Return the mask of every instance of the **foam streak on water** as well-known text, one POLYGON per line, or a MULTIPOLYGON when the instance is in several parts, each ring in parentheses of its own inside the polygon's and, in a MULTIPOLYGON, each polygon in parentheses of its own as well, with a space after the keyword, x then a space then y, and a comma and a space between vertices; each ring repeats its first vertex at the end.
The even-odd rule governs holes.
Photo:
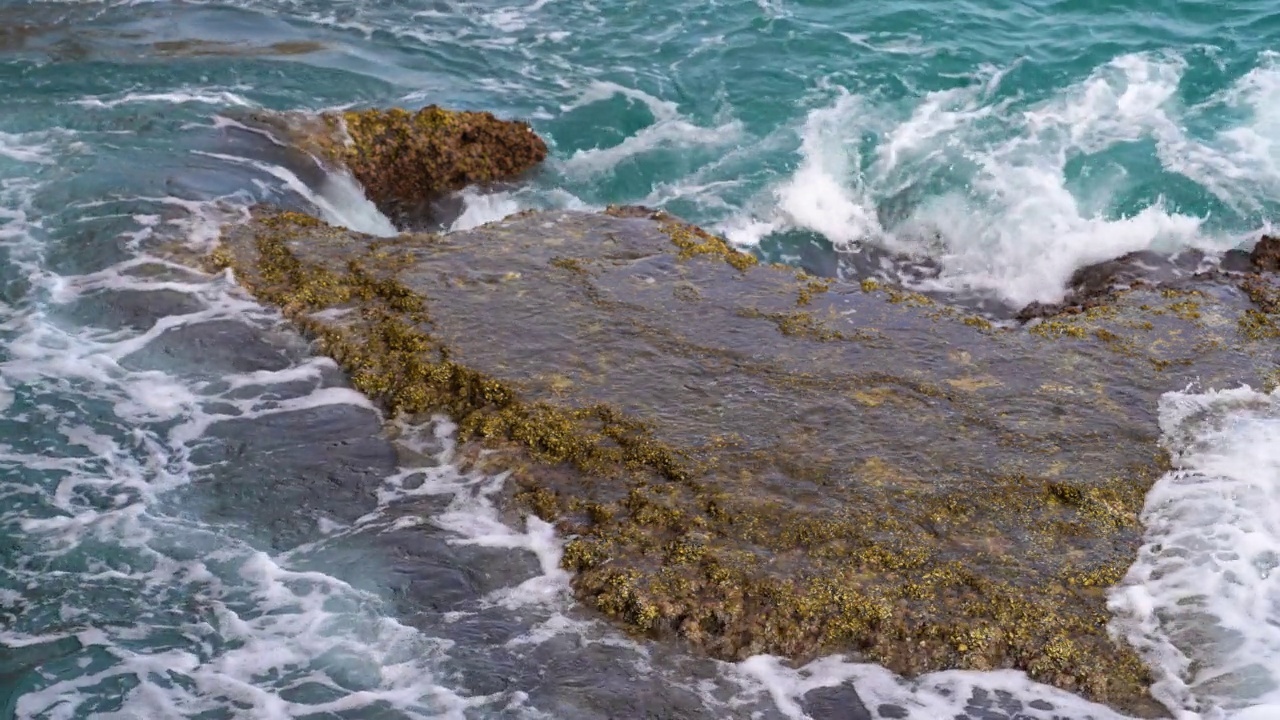
POLYGON ((1169 393, 1162 402, 1159 422, 1176 467, 1150 490, 1142 516, 1146 531, 1139 557, 1110 599, 1115 631, 1139 649, 1158 674, 1153 693, 1182 718, 1270 718, 1280 716, 1280 572, 1280 443, 1280 392, 1265 394, 1245 388, 1201 394, 1169 393))

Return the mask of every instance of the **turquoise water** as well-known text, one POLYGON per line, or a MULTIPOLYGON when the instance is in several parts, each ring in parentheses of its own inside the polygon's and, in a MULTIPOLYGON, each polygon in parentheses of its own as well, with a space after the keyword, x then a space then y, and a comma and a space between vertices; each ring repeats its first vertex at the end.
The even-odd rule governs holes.
MULTIPOLYGON (((907 685, 878 668, 831 658, 798 673, 764 657, 738 665, 713 664, 624 640, 572 607, 547 527, 507 528, 490 501, 502 479, 470 475, 448 455, 447 422, 411 457, 395 457, 377 439, 381 420, 326 361, 318 360, 226 279, 192 274, 163 260, 175 246, 201 251, 253 201, 284 202, 370 232, 390 229, 350 182, 295 162, 235 120, 244 110, 438 104, 528 119, 549 142, 552 158, 519 187, 462 194, 455 230, 531 207, 600 207, 611 202, 656 205, 720 231, 741 247, 830 274, 884 274, 920 288, 1012 306, 1059 299, 1077 267, 1137 250, 1218 252, 1251 244, 1280 208, 1280 11, 1267 2, 822 2, 498 2, 250 1, 240 2, 0 2, 0 715, 27 718, 641 717, 745 717, 859 717, 849 697, 812 701, 814 688, 855 688, 871 717, 939 718, 999 710, 992 697, 1016 697, 1021 717, 1115 717, 1114 713, 1009 674, 949 673, 907 685)), ((1247 695, 1190 690, 1177 701, 1207 716, 1277 701, 1260 680, 1247 695)), ((1263 673, 1280 674, 1280 651, 1263 642, 1263 673)))

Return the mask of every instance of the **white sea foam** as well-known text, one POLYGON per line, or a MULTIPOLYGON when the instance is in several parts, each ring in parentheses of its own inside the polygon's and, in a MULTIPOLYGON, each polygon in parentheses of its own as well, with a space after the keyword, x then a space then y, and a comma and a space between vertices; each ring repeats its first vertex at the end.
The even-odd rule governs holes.
POLYGON ((852 44, 873 52, 927 57, 937 54, 937 49, 927 45, 919 35, 911 34, 900 36, 888 33, 860 33, 840 32, 842 36, 852 44))
MULTIPOLYGON (((184 717, 236 705, 251 717, 277 718, 386 705, 402 709, 408 716, 463 718, 463 711, 486 698, 465 698, 435 682, 429 665, 448 647, 448 641, 436 641, 394 621, 380 608, 378 599, 322 572, 292 570, 274 557, 211 528, 150 512, 154 477, 133 452, 114 439, 83 426, 67 426, 63 433, 70 444, 84 446, 94 454, 57 485, 54 501, 66 516, 23 520, 21 530, 30 554, 52 562, 98 540, 131 549, 136 570, 122 569, 82 576, 78 583, 89 594, 100 585, 136 586, 144 610, 132 618, 139 626, 102 626, 75 634, 82 646, 102 648, 116 658, 109 668, 52 682, 19 698, 15 709, 20 717, 60 717, 84 711, 81 702, 97 702, 99 685, 133 677, 139 682, 117 698, 119 709, 95 717, 184 717), (136 490, 126 496, 151 499, 103 510, 87 507, 80 498, 102 489, 136 490), (139 650, 134 642, 157 632, 173 632, 190 642, 175 649, 139 650), (327 702, 285 699, 304 685, 329 688, 327 702), (172 593, 187 597, 179 618, 168 617, 172 593), (168 550, 186 545, 204 547, 200 560, 168 550), (300 679, 280 684, 269 679, 301 673, 300 679)), ((63 623, 96 625, 100 612, 71 591, 62 611, 63 623)), ((7 633, 0 636, 7 645, 49 643, 67 633, 22 637, 7 633)), ((44 572, 42 586, 56 580, 44 572)), ((7 524, 15 519, 11 511, 2 520, 7 524)))
POLYGON ((148 93, 129 92, 107 99, 99 97, 86 97, 71 101, 73 104, 91 108, 113 108, 121 105, 151 103, 180 104, 196 103, 222 107, 230 106, 247 107, 255 107, 257 105, 232 90, 245 90, 249 88, 237 87, 232 89, 194 88, 170 92, 148 93))
POLYGON ((1148 495, 1141 519, 1146 529, 1140 555, 1120 585, 1111 592, 1112 629, 1138 649, 1157 674, 1152 693, 1183 719, 1280 717, 1280 572, 1280 444, 1280 392, 1265 394, 1246 388, 1202 393, 1169 393, 1161 401, 1160 426, 1175 468, 1155 484, 1148 495))
POLYGON ((468 230, 491 222, 495 222, 525 209, 513 194, 504 192, 494 193, 484 193, 471 189, 462 191, 461 198, 464 204, 463 210, 450 226, 449 231, 468 230))
MULTIPOLYGON (((1033 682, 1023 673, 1015 671, 949 671, 927 674, 908 680, 876 665, 849 662, 834 656, 817 660, 798 668, 787 667, 778 657, 760 655, 731 666, 727 671, 741 683, 745 694, 767 694, 784 716, 792 720, 824 720, 804 712, 802 697, 819 688, 854 687, 861 703, 876 717, 893 717, 911 720, 935 720, 958 717, 981 717, 986 714, 974 714, 970 705, 982 702, 983 698, 1018 702, 1018 708, 1004 711, 1009 716, 1026 720, 1129 720, 1126 716, 1058 689, 1033 682)), ((1002 707, 996 703, 993 711, 1002 707)))
POLYGON ((488 192, 471 187, 460 192, 463 210, 447 229, 451 232, 468 230, 490 223, 499 221, 514 214, 528 210, 569 209, 585 211, 595 209, 570 192, 560 189, 537 192, 525 190, 488 192))
POLYGON ((486 13, 482 16, 483 21, 499 31, 506 33, 515 33, 528 27, 528 19, 523 8, 504 8, 499 10, 486 13))
POLYGON ((334 171, 326 173, 323 187, 313 189, 287 168, 260 160, 221 153, 193 151, 197 154, 254 168, 280 181, 285 187, 303 197, 315 206, 327 223, 382 237, 391 237, 399 232, 391 222, 364 194, 357 181, 344 171, 334 171))
POLYGON ((627 159, 663 148, 716 147, 729 145, 741 137, 742 127, 740 121, 730 120, 714 127, 704 127, 691 122, 682 115, 676 103, 658 98, 643 91, 610 82, 597 81, 590 84, 577 99, 561 108, 563 114, 620 95, 631 101, 638 102, 646 106, 654 119, 653 123, 613 146, 578 151, 560 164, 563 173, 578 179, 589 179, 612 170, 627 159))
POLYGON ((2 377, 0 377, 0 414, 7 412, 13 404, 15 397, 12 390, 2 377))
POLYGON ((45 147, 33 142, 30 135, 23 135, 0 132, 0 157, 8 158, 15 161, 26 163, 51 164, 53 160, 45 147))
POLYGON ((935 256, 943 270, 932 288, 992 292, 1013 304, 1058 300, 1075 268, 1138 250, 1226 249, 1243 241, 1239 234, 1206 232, 1203 218, 1171 210, 1160 197, 1134 214, 1113 218, 1111 207, 1120 176, 1094 179, 1086 192, 1069 184, 1066 171, 1071 160, 1142 140, 1154 142, 1163 170, 1188 177, 1234 207, 1256 211, 1280 189, 1280 126, 1271 101, 1280 90, 1280 68, 1269 60, 1209 102, 1246 111, 1247 121, 1206 140, 1190 137, 1183 121, 1199 110, 1181 108, 1173 99, 1187 65, 1175 55, 1143 53, 1119 56, 1057 95, 1018 111, 998 90, 1008 70, 987 69, 967 87, 927 93, 906 118, 854 96, 841 95, 832 105, 811 111, 802 127, 799 169, 720 227, 736 245, 753 246, 768 234, 796 229, 818 232, 843 249, 868 241, 896 251, 935 256), (914 187, 933 187, 937 173, 953 173, 942 185, 965 188, 936 194, 926 190, 901 221, 882 229, 875 204, 914 187), (881 137, 869 158, 858 154, 864 132, 881 137))
POLYGON ((765 235, 793 228, 804 228, 823 234, 834 242, 845 246, 882 234, 871 199, 866 195, 865 184, 856 180, 860 158, 856 147, 847 136, 845 122, 859 113, 861 104, 856 96, 843 95, 832 107, 816 111, 809 115, 802 133, 801 164, 792 177, 774 190, 773 217, 768 220, 746 217, 734 218, 722 227, 730 241, 740 246, 754 245, 765 235))
MULTIPOLYGON (((114 400, 114 418, 87 418, 65 413, 56 426, 64 447, 84 450, 59 459, 17 451, 0 452, 0 464, 27 472, 58 469, 63 476, 44 491, 33 485, 0 488, 39 495, 58 515, 29 515, 30 500, 0 514, 7 536, 20 538, 30 569, 11 569, 49 591, 62 586, 61 627, 86 628, 73 634, 84 657, 104 652, 114 659, 109 666, 78 674, 62 673, 16 699, 16 716, 35 718, 78 717, 103 702, 103 688, 125 683, 112 699, 114 710, 92 712, 102 718, 178 718, 235 707, 247 718, 281 718, 383 707, 397 708, 406 717, 463 719, 465 710, 490 699, 460 695, 434 676, 433 666, 449 646, 393 620, 378 597, 318 571, 301 571, 215 527, 157 511, 165 493, 188 483, 194 468, 186 457, 213 422, 340 402, 370 407, 366 398, 344 388, 321 388, 301 397, 279 402, 240 393, 208 395, 202 383, 160 372, 132 372, 103 359, 134 343, 62 331, 55 345, 45 320, 37 315, 23 325, 34 338, 19 337, 0 369, 0 376, 29 388, 74 386, 81 398, 114 400), (138 604, 125 625, 103 624, 118 589, 129 589, 138 604), (73 568, 86 556, 88 572, 49 572, 65 564, 73 568), (228 415, 205 406, 210 402, 241 409, 228 415), (181 638, 152 647, 158 632, 181 638), (154 425, 159 421, 179 422, 166 434, 154 425), (298 694, 309 687, 321 696, 303 700, 298 694)), ((228 378, 235 390, 314 377, 321 363, 311 362, 275 374, 254 373, 228 378)), ((0 633, 6 646, 52 644, 69 634, 54 627, 38 634, 0 633)), ((236 297, 226 297, 233 316, 247 319, 236 297)), ((186 319, 191 322, 217 315, 206 309, 186 319)), ((106 284, 101 272, 94 285, 106 284)))
MULTIPOLYGON (((456 426, 446 417, 440 416, 433 419, 433 438, 442 448, 434 455, 439 467, 427 469, 415 468, 406 470, 387 479, 379 496, 379 507, 385 507, 409 498, 436 495, 449 495, 451 500, 445 510, 429 519, 430 524, 454 534, 452 543, 531 552, 538 560, 541 573, 515 586, 499 590, 486 599, 486 603, 512 609, 527 605, 546 606, 565 606, 569 596, 569 574, 559 567, 564 545, 551 525, 533 516, 527 518, 523 529, 513 529, 502 520, 493 498, 502 488, 508 476, 506 472, 493 476, 472 474, 460 475, 453 465, 456 426)), ((402 427, 402 433, 410 437, 421 430, 402 427)))
POLYGON ((1234 83, 1188 111, 1191 118, 1198 119, 1203 115, 1234 114, 1246 118, 1241 124, 1222 129, 1209 138, 1201 140, 1185 136, 1176 125, 1166 126, 1160 136, 1160 158, 1166 167, 1191 179, 1214 194, 1220 201, 1242 212, 1266 214, 1264 202, 1280 193, 1280 112, 1276 109, 1280 100, 1280 52, 1262 53, 1259 64, 1234 83))

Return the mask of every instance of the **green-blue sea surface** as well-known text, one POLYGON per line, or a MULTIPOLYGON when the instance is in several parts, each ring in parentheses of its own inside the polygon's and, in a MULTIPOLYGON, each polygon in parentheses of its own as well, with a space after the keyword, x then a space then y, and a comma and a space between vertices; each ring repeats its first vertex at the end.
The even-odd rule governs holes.
MULTIPOLYGON (((550 527, 507 527, 493 506, 502 480, 463 474, 451 464, 448 420, 422 432, 416 456, 388 456, 376 410, 224 275, 212 277, 173 264, 174 251, 207 252, 223 222, 236 222, 253 202, 285 203, 371 233, 393 231, 350 180, 307 164, 241 123, 253 111, 438 104, 525 119, 547 140, 552 156, 520 184, 461 193, 443 229, 465 229, 526 208, 601 208, 614 202, 658 206, 720 232, 740 247, 825 274, 872 275, 1004 309, 1061 299, 1075 269, 1138 250, 1185 257, 1189 268, 1256 241, 1280 208, 1280 4, 1258 0, 1045 0, 844 2, 780 0, 538 0, 516 3, 427 0, 0 1, 0 717, 37 718, 961 718, 1118 718, 1116 712, 1008 673, 947 672, 912 682, 852 658, 826 658, 799 670, 767 656, 725 665, 626 639, 573 606, 550 527)), ((1184 708, 1262 718, 1280 703, 1280 642, 1258 641, 1247 659, 1199 658, 1189 674, 1233 673, 1234 691, 1189 689, 1184 708)), ((1248 586, 1252 603, 1280 602, 1266 574, 1248 586)))

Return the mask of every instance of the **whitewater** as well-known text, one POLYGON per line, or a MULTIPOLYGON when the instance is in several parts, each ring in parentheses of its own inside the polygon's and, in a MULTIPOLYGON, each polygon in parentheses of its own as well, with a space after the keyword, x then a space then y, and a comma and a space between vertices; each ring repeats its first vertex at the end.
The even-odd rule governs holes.
MULTIPOLYGON (((462 230, 529 208, 601 208, 612 202, 658 206, 715 230, 762 257, 854 279, 871 276, 997 309, 1058 300, 1076 268, 1136 250, 1192 254, 1204 264, 1270 230, 1280 190, 1280 16, 1259 0, 1212 4, 1146 0, 1121 10, 1079 2, 891 4, 845 9, 789 2, 620 3, 285 0, 191 2, 0 2, 0 640, 0 716, 22 718, 1037 718, 1121 719, 1122 714, 1011 672, 943 672, 910 679, 840 656, 795 667, 768 655, 728 664, 629 639, 575 605, 559 560, 563 539, 536 518, 512 527, 496 504, 506 477, 479 472, 455 455, 451 420, 391 429, 402 450, 384 451, 385 418, 271 311, 253 302, 228 274, 200 274, 172 258, 203 253, 257 201, 281 203, 378 236, 396 232, 349 178, 303 163, 242 123, 243 112, 437 103, 528 119, 552 147, 546 166, 520 186, 462 193, 443 231, 462 230)), ((1169 387, 1157 412, 1174 468, 1149 491, 1143 545, 1125 579, 1110 591, 1111 631, 1137 648, 1157 676, 1152 692, 1178 720, 1280 718, 1280 392, 1257 388, 1169 387)))

